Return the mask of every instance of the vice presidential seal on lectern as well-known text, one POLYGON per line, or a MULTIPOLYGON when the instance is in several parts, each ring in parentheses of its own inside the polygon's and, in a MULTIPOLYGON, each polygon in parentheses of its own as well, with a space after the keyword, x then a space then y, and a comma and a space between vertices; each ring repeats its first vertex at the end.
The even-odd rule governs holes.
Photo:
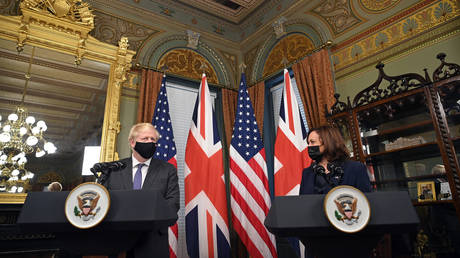
POLYGON ((68 221, 74 226, 81 229, 85 229, 93 227, 99 224, 105 217, 110 207, 110 197, 109 193, 105 187, 97 183, 92 182, 88 182, 79 185, 71 191, 67 197, 65 204, 65 214, 68 221))
POLYGON ((365 195, 358 189, 348 185, 342 185, 334 188, 329 191, 324 200, 324 208, 326 216, 331 224, 340 231, 347 233, 354 233, 363 229, 369 223, 371 211, 369 203, 365 195))

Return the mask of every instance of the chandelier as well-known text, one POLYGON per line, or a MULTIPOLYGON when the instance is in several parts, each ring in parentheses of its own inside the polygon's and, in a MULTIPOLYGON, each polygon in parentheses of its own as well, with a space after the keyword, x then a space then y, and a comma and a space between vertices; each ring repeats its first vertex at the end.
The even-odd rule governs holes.
POLYGON ((33 178, 34 174, 25 168, 27 161, 26 155, 34 153, 36 157, 41 157, 47 154, 55 153, 56 149, 53 143, 47 141, 43 138, 43 134, 47 129, 46 123, 41 120, 36 122, 34 116, 29 116, 26 108, 24 102, 29 79, 30 81, 30 73, 35 47, 33 47, 27 72, 25 76, 25 84, 21 102, 16 108, 15 112, 9 114, 6 120, 2 122, 2 117, 0 114, 0 192, 18 193, 25 192, 29 186, 29 181, 33 178))

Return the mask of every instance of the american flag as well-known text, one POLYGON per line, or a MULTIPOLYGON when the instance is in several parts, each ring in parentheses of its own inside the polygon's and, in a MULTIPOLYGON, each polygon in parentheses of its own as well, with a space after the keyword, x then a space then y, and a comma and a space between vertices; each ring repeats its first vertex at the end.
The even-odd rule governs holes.
MULTIPOLYGON (((302 170, 310 165, 312 161, 308 155, 307 144, 307 137, 306 128, 301 117, 300 111, 291 81, 288 70, 284 68, 284 84, 280 107, 279 120, 275 144, 274 171, 275 196, 298 195, 302 176, 302 170)), ((293 244, 299 257, 303 257, 304 251, 303 245, 297 240, 291 239, 289 241, 293 244)))
POLYGON ((195 104, 190 131, 188 136, 185 154, 185 203, 186 237, 187 249, 189 257, 230 257, 230 241, 228 225, 226 193, 222 153, 222 147, 220 138, 218 133, 216 121, 214 116, 210 94, 205 74, 203 74, 200 89, 195 104))
MULTIPOLYGON (((176 151, 171 121, 169 113, 169 107, 166 90, 166 77, 164 74, 163 77, 159 93, 155 107, 152 123, 157 130, 161 136, 158 142, 156 150, 154 157, 158 159, 166 161, 172 164, 177 168, 176 151)), ((170 257, 173 258, 177 257, 178 229, 177 223, 169 228, 168 231, 170 257)))
POLYGON ((268 232, 264 225, 265 218, 271 205, 265 156, 265 152, 261 136, 258 128, 250 98, 247 89, 245 76, 243 72, 238 94, 236 115, 230 149, 230 172, 231 194, 232 221, 235 230, 238 234, 248 250, 250 257, 277 257, 275 238, 272 234, 268 232))

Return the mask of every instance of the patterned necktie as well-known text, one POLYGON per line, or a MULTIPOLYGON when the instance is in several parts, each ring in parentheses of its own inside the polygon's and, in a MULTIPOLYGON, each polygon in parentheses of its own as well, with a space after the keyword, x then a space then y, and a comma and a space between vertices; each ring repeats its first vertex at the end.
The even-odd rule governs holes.
POLYGON ((134 190, 138 190, 142 188, 142 173, 141 171, 142 167, 146 164, 140 163, 137 165, 138 167, 134 177, 133 188, 134 190))

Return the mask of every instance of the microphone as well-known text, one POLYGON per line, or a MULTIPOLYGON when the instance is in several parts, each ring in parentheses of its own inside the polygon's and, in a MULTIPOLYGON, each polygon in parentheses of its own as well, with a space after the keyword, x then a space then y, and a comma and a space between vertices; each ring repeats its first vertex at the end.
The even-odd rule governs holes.
POLYGON ((103 162, 94 164, 90 171, 95 175, 97 184, 98 183, 104 185, 110 176, 111 173, 115 171, 123 169, 127 166, 124 162, 119 161, 115 161, 113 162, 103 162), (100 172, 100 175, 97 173, 100 172))
POLYGON ((108 164, 108 168, 112 171, 120 170, 126 168, 126 164, 120 161, 114 161, 116 162, 112 162, 108 164))
POLYGON ((89 170, 93 173, 101 172, 104 173, 115 171, 123 169, 127 166, 126 164, 120 161, 115 161, 113 162, 107 162, 95 163, 91 169, 89 170))

